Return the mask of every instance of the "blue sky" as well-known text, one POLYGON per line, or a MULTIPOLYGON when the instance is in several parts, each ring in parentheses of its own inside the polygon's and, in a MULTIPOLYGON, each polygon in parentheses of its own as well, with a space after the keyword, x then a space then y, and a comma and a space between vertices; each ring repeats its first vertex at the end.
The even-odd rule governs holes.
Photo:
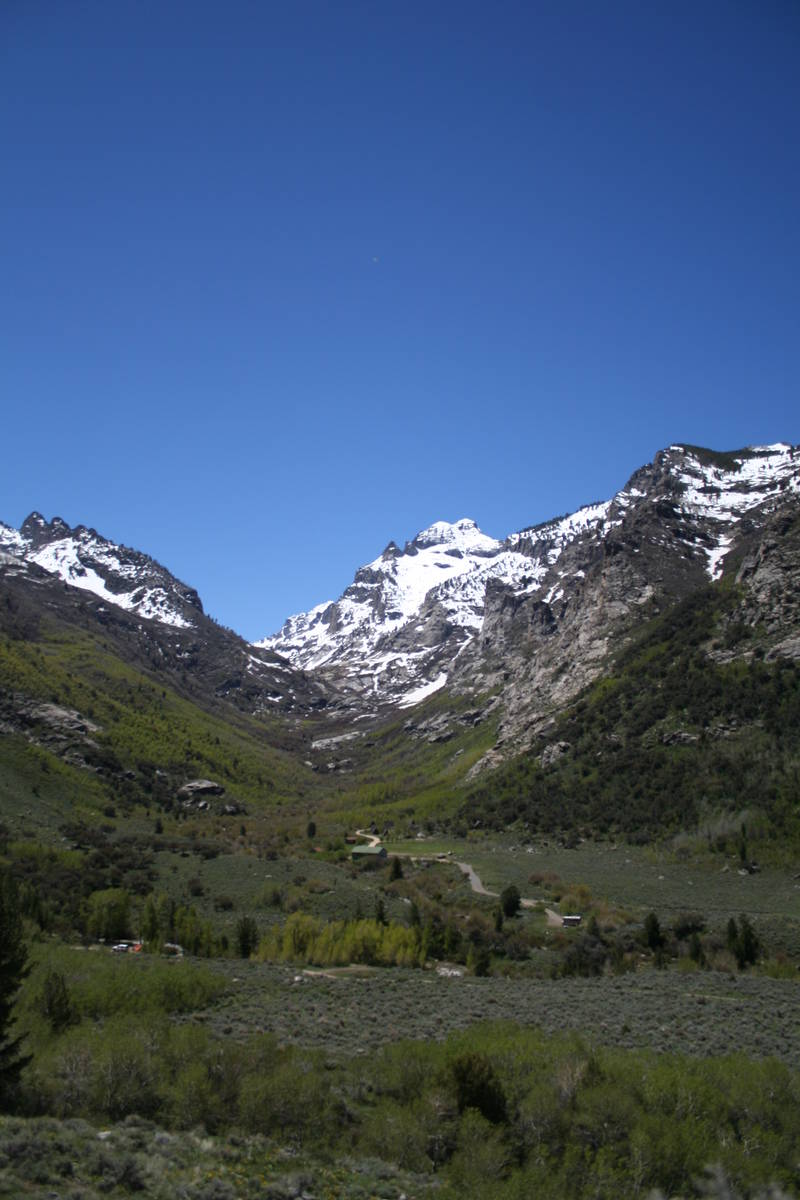
POLYGON ((800 441, 800 8, 793 0, 539 3, 343 3, 179 0, 5 0, 0 6, 0 385, 3 443, 0 519, 17 526, 31 509, 83 524, 151 554, 199 590, 209 613, 253 639, 275 630, 287 615, 339 594, 361 564, 435 520, 470 516, 495 537, 609 495, 658 450, 676 440, 727 448, 775 440, 800 441))

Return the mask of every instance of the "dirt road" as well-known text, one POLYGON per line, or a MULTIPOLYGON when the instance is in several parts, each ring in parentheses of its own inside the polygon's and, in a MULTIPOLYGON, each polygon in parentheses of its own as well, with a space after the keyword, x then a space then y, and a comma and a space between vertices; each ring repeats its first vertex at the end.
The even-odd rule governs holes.
MULTIPOLYGON (((486 888, 471 864, 464 862, 455 863, 468 878, 472 890, 478 894, 495 897, 500 894, 486 888)), ((547 924, 554 927, 563 925, 563 918, 552 909, 546 908, 547 924)), ((532 898, 521 898, 521 906, 525 908, 533 908, 541 902, 532 898)))

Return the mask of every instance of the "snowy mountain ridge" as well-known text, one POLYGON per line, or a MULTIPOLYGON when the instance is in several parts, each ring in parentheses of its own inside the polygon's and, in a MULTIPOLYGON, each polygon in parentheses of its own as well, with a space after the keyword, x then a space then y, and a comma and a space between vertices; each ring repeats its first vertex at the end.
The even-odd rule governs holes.
POLYGON ((379 557, 360 569, 341 597, 289 618, 279 633, 255 643, 287 658, 294 666, 322 674, 342 689, 402 706, 415 703, 445 685, 461 655, 480 641, 485 622, 487 589, 501 589, 516 601, 531 600, 553 608, 573 596, 591 567, 632 529, 644 525, 649 553, 660 550, 696 577, 719 578, 726 558, 749 519, 789 496, 800 494, 800 452, 787 443, 778 443, 726 454, 673 444, 640 470, 610 500, 582 507, 573 513, 512 534, 501 541, 484 534, 471 519, 435 523, 415 536, 402 550, 391 542, 379 557))

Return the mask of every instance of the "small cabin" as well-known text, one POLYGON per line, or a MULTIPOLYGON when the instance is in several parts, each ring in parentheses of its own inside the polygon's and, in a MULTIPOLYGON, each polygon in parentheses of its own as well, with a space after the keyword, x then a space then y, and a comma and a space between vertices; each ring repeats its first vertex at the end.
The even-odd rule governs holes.
POLYGON ((386 860, 387 856, 387 852, 385 846, 381 845, 358 845, 353 847, 351 852, 353 861, 379 861, 386 860))
POLYGON ((580 914, 569 914, 567 915, 563 915, 562 920, 562 925, 565 927, 576 927, 580 925, 582 918, 580 914))

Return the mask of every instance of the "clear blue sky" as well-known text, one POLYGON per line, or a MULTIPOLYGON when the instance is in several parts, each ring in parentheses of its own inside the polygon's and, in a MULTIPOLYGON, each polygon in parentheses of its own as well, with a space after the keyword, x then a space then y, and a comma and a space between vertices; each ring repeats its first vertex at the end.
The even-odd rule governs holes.
POLYGON ((287 615, 340 593, 358 565, 436 520, 470 516, 495 537, 609 495, 660 448, 676 440, 727 448, 773 440, 800 441, 800 7, 795 0, 499 2, 260 2, 256 0, 3 0, 0 4, 0 377, 2 456, 0 519, 17 526, 34 507, 147 551, 200 591, 208 612, 253 639, 275 630, 287 615))

